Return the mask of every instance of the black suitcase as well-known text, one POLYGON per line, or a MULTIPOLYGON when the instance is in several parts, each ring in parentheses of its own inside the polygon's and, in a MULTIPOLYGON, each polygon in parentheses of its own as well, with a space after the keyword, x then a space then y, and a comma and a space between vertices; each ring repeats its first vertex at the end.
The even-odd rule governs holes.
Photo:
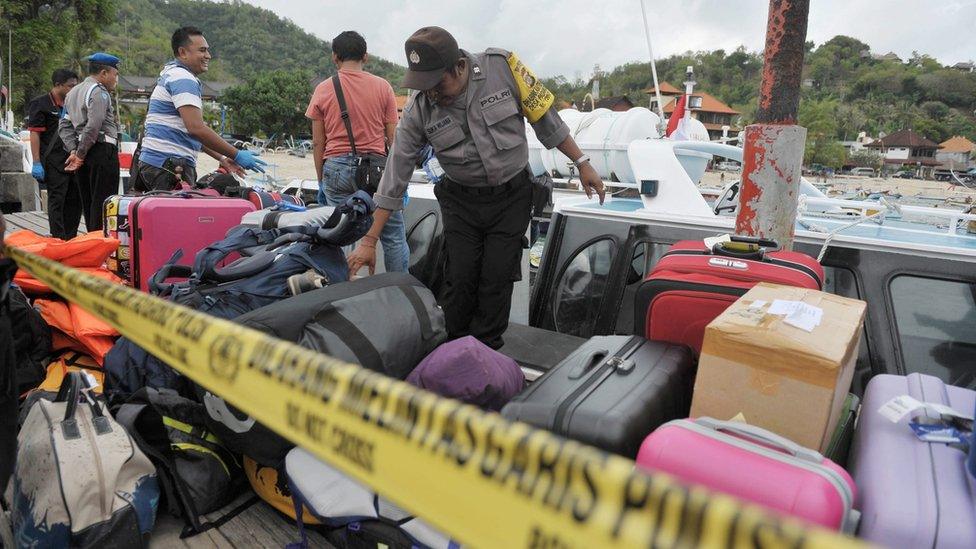
POLYGON ((688 416, 695 373, 695 363, 690 349, 684 346, 648 340, 639 336, 596 336, 591 338, 563 361, 537 380, 504 407, 501 415, 512 420, 518 420, 569 438, 633 459, 645 437, 664 422, 688 416))

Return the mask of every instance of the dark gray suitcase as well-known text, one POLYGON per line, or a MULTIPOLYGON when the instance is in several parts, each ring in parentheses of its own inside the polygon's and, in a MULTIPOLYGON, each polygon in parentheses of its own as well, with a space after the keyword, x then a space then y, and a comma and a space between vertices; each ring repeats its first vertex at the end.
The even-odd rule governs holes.
POLYGON ((634 459, 643 439, 664 422, 688 416, 695 371, 695 362, 689 348, 683 346, 647 340, 639 336, 596 336, 591 338, 563 361, 537 380, 503 408, 502 415, 509 419, 522 421, 572 439, 634 459))

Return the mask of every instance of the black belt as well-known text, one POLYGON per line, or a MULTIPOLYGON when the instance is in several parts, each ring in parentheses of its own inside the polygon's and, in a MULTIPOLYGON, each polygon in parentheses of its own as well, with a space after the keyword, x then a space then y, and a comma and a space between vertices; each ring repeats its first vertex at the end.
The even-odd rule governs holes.
POLYGON ((450 191, 456 191, 475 196, 488 196, 506 193, 510 191, 519 183, 517 176, 500 185, 492 186, 474 186, 462 185, 449 179, 444 179, 440 184, 450 191))

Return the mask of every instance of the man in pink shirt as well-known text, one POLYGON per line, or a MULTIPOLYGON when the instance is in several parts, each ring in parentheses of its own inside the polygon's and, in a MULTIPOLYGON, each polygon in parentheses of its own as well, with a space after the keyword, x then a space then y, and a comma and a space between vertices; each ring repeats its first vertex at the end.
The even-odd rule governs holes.
MULTIPOLYGON (((394 92, 389 82, 362 69, 368 58, 365 39, 355 31, 345 31, 332 40, 332 59, 338 69, 337 75, 322 82, 314 90, 306 115, 312 122, 314 162, 319 184, 319 202, 334 206, 340 205, 357 190, 356 172, 358 164, 368 155, 385 156, 392 142, 398 118, 394 92), (348 114, 349 130, 342 118, 334 81, 338 77, 348 114)), ((379 239, 383 245, 385 267, 388 272, 407 272, 409 257, 402 212, 398 211, 385 225, 379 239)), ((377 238, 367 235, 362 245, 375 247, 377 238)))

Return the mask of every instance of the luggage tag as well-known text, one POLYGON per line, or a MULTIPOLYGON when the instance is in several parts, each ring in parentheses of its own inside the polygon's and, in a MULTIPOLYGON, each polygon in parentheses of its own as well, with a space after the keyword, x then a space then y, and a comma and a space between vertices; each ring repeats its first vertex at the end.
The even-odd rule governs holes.
POLYGON ((909 422, 910 427, 919 439, 928 442, 946 443, 954 446, 963 445, 968 449, 968 438, 973 430, 973 418, 958 412, 948 406, 940 404, 922 402, 908 395, 901 395, 888 400, 877 412, 894 423, 898 423, 907 416, 914 415, 922 411, 927 411, 939 417, 935 423, 915 420, 909 422))
POLYGON ((968 452, 969 444, 969 433, 964 433, 955 427, 938 424, 922 424, 912 420, 909 424, 917 438, 925 442, 934 443, 944 443, 962 450, 968 452))

